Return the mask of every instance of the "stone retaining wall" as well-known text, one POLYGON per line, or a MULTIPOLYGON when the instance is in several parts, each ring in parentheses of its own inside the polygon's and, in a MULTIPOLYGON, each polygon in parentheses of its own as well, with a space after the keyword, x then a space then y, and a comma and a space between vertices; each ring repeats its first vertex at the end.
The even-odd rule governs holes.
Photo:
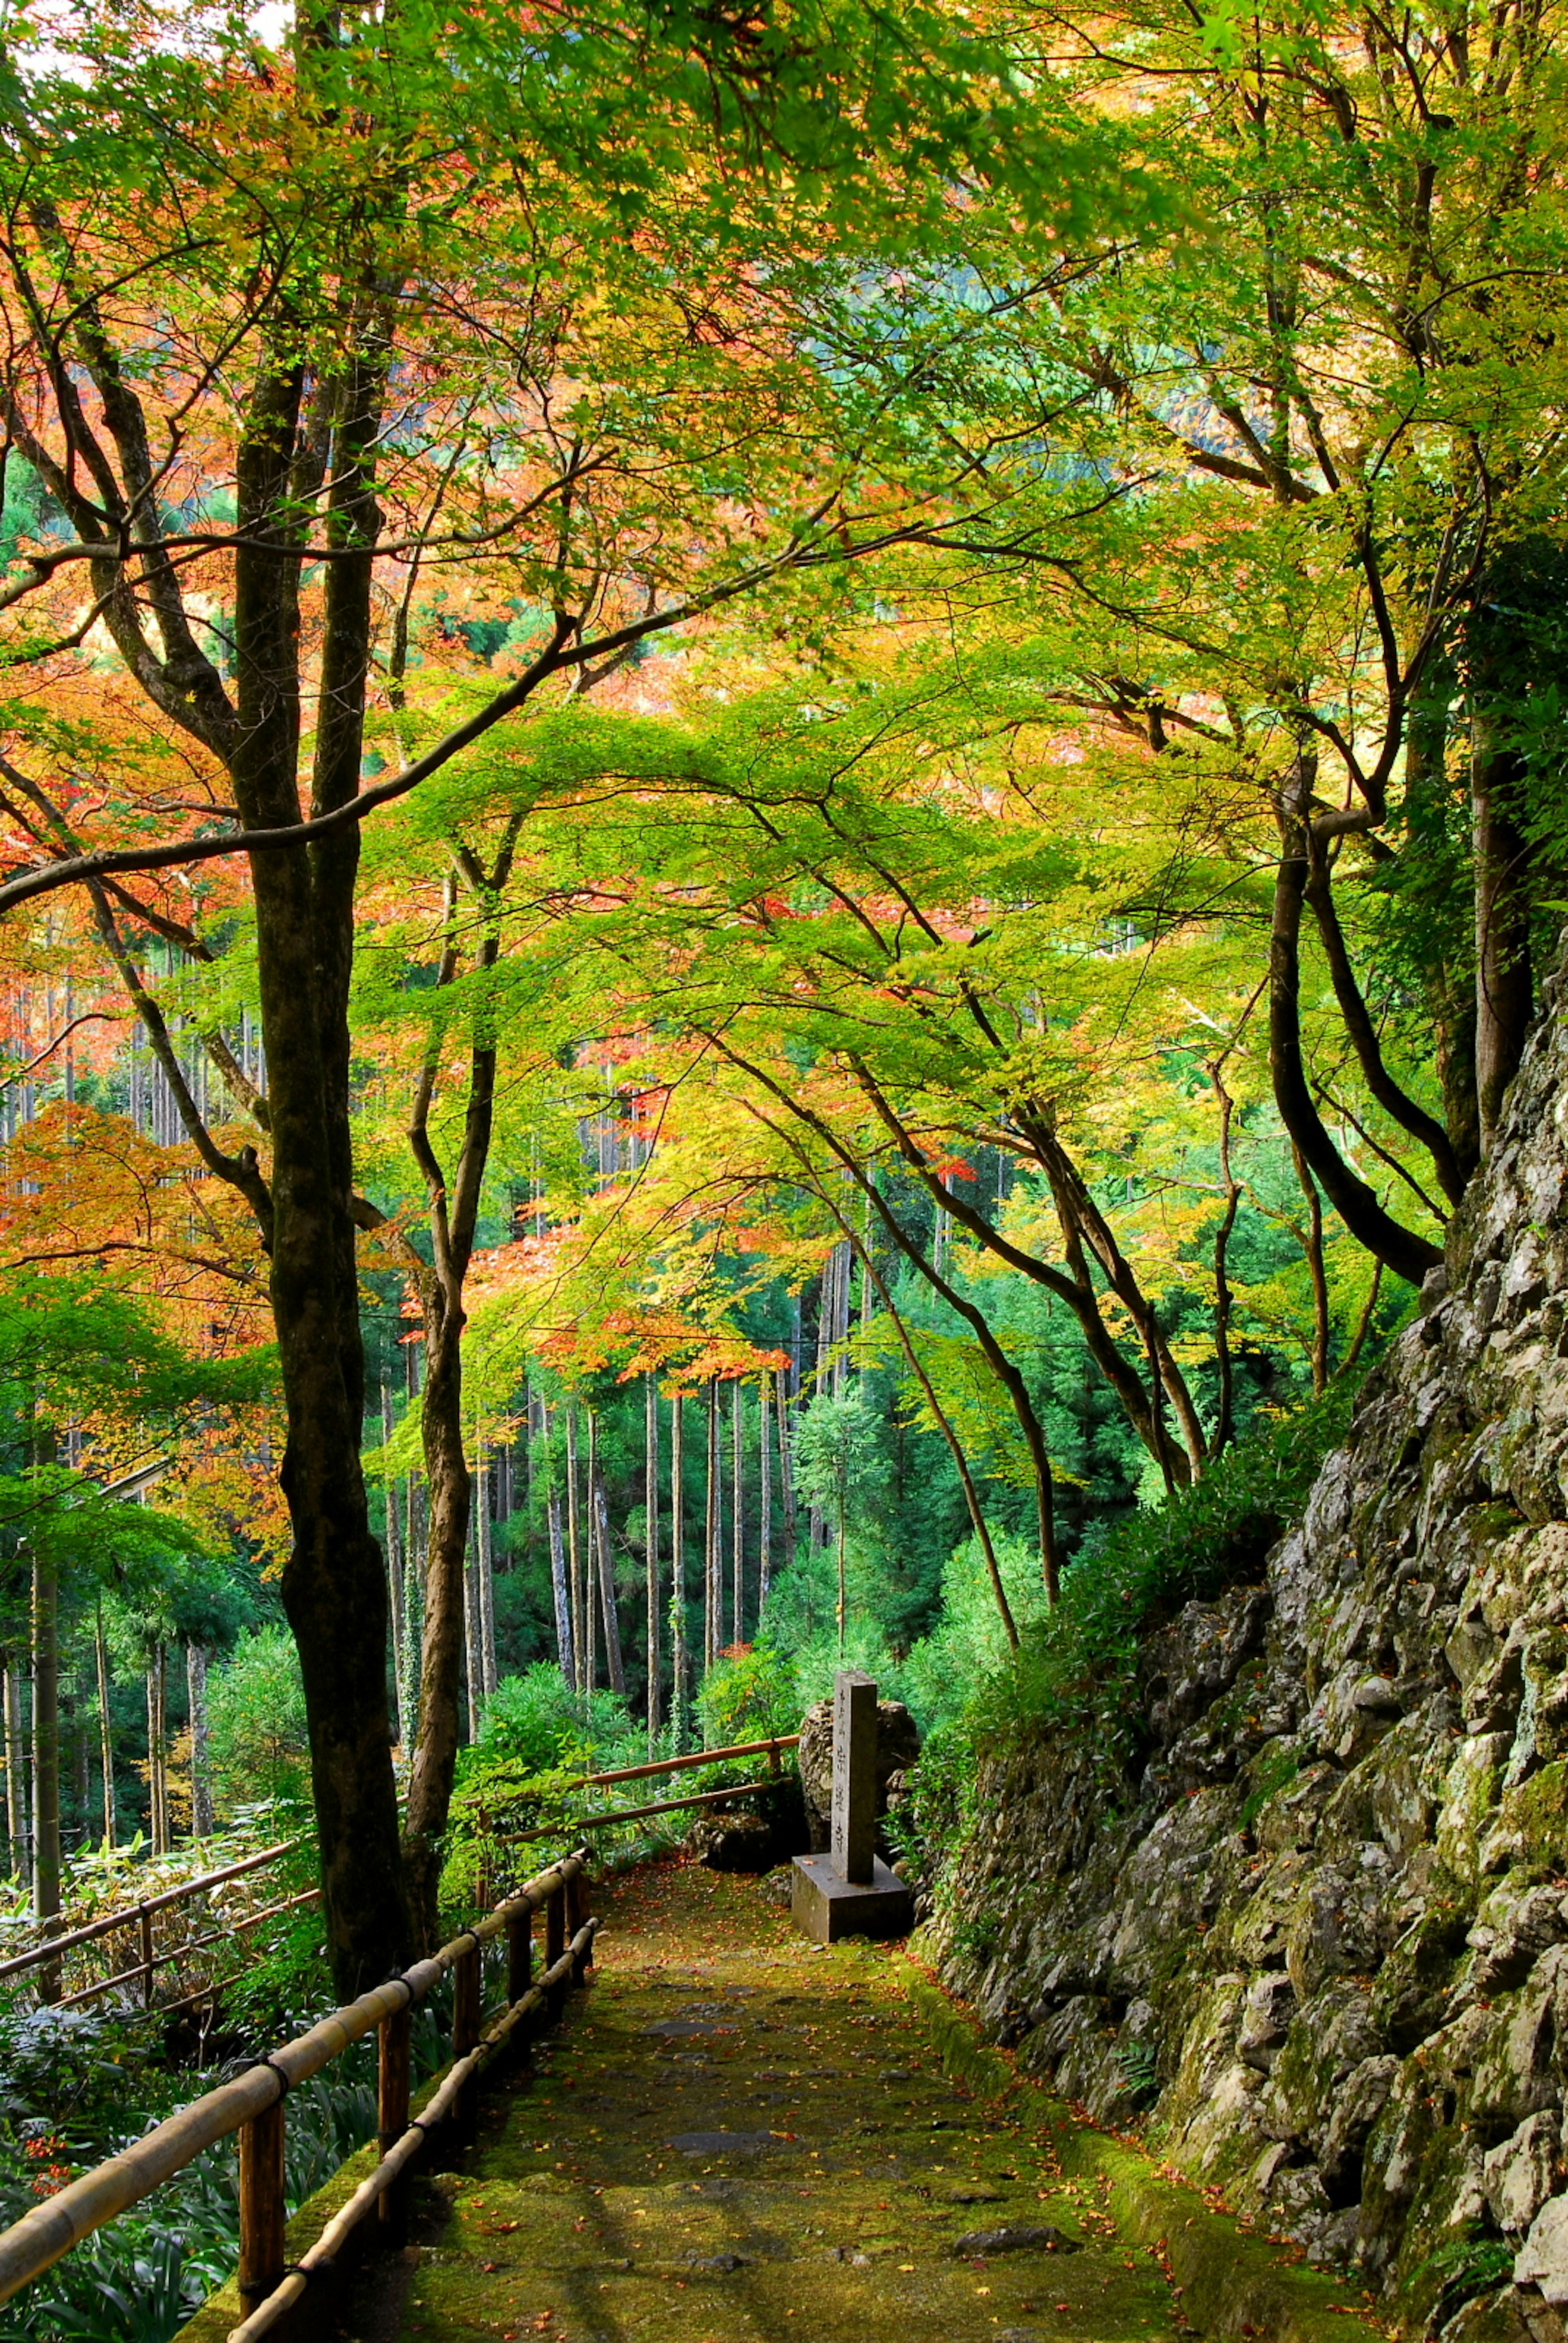
POLYGON ((1347 1445, 1324 1466, 1302 1525, 1274 1550, 1261 1583, 1190 1607, 1146 1645, 1140 1682, 1151 1746, 1137 1777, 1108 1789, 1091 1752, 1048 1734, 990 1766, 973 1842, 950 1855, 955 1900, 938 1928, 945 1973, 1031 2066, 1104 2122, 1141 2121, 1189 2172, 1304 2243, 1313 2259, 1355 2265, 1413 2324, 1563 2343, 1568 2298, 1568 2201, 1563 2127, 1568 2052, 1568 1046, 1560 989, 1513 1090, 1506 1131, 1423 1294, 1423 1312, 1372 1383, 1347 1445))

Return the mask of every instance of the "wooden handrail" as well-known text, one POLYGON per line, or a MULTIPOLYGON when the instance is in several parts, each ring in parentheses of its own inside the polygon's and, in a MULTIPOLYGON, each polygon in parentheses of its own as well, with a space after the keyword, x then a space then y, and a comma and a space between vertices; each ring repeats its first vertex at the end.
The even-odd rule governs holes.
MULTIPOLYGON (((51 1936, 27 1952, 0 1962, 0 1980, 55 1962, 63 1953, 119 1928, 136 1926, 142 1916, 190 1899, 294 1851, 301 1842, 293 1838, 229 1865, 146 1897, 62 1935, 51 1936)), ((560 1793, 648 1778, 753 1755, 776 1755, 799 1745, 798 1734, 684 1755, 669 1759, 577 1777, 560 1785, 560 1793)), ((105 1986, 69 1996, 72 2001, 84 1999, 105 1986)), ((548 1835, 539 1831, 521 1835, 525 1839, 548 1835)), ((159 1964, 178 1955, 158 1955, 159 1964)))
POLYGON ((740 1796, 775 1788, 778 1783, 769 1778, 627 1809, 610 1809, 590 1815, 571 1817, 569 1824, 545 1825, 510 1835, 519 1845, 554 1834, 565 1828, 585 1831, 680 1810, 720 1803, 740 1796))
POLYGON ((55 1960, 66 1950, 122 1927, 137 1926, 143 1914, 150 1915, 275 1861, 298 1845, 298 1839, 279 1844, 224 1868, 132 1904, 63 1935, 54 1936, 26 1953, 0 1963, 0 1980, 55 1960))
MULTIPOLYGON (((354 2001, 256 2062, 242 2075, 182 2108, 129 2147, 35 2207, 0 2236, 0 2304, 7 2300, 105 2223, 125 2212, 217 2142, 267 2117, 289 2089, 318 2072, 354 2042, 421 2002, 450 1967, 477 1956, 482 1946, 538 1908, 561 1909, 584 1871, 587 1850, 578 1850, 532 1880, 475 1926, 429 1956, 354 2001)), ((242 2273, 246 2254, 242 2190, 242 2273)), ((281 2158, 276 2180, 281 2187, 281 2158)))
POLYGON ((562 1792, 650 1777, 745 1756, 773 1754, 796 1747, 801 1736, 799 1733, 746 1744, 689 1754, 673 1758, 576 1778, 559 1785, 562 1792))
MULTIPOLYGON (((115 1988, 149 1976, 156 1967, 176 1962, 186 1955, 228 1940, 288 1911, 319 1900, 322 1890, 313 1887, 236 1921, 232 1926, 153 1954, 130 1968, 62 1997, 55 2006, 67 2007, 80 2005, 115 1988)), ((204 1986, 198 1995, 186 1996, 184 2001, 160 2006, 160 2015, 166 2015, 193 1999, 200 1998, 213 1988, 204 1986)))
POLYGON ((576 1933, 562 1954, 530 1989, 508 2007, 471 2052, 453 2065, 436 2095, 401 2135, 280 2285, 240 2326, 230 2330, 227 2343, 257 2343, 305 2294, 311 2278, 329 2268, 348 2236, 417 2154, 427 2134, 457 2110, 463 2093, 520 2023, 548 2007, 550 1993, 580 1973, 599 1923, 591 1916, 576 1933))

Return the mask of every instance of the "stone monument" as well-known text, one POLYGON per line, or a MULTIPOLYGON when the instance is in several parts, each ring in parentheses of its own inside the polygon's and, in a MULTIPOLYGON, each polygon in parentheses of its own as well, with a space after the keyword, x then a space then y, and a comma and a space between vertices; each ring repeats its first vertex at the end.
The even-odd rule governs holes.
POLYGON ((876 1682, 861 1673, 846 1671, 838 1674, 835 1688, 830 1852, 794 1858, 791 1913, 803 1934, 824 1945, 851 1935, 880 1938, 906 1934, 912 1923, 913 1908, 910 1890, 876 1855, 878 1695, 876 1682))

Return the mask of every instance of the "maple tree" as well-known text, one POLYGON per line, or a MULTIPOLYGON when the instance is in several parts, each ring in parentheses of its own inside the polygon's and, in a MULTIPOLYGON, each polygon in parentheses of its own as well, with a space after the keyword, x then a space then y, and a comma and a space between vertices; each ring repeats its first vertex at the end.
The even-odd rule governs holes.
MULTIPOLYGON (((224 14, 188 22, 173 45, 152 11, 100 27, 51 27, 67 56, 16 85, 4 256, 12 352, 3 395, 7 442, 67 525, 21 551, 5 592, 15 656, 40 675, 84 652, 113 659, 183 779, 176 795, 136 787, 114 740, 16 707, 6 809, 29 854, 51 859, 4 890, 12 906, 68 881, 86 888, 103 944, 136 1005, 203 1167, 246 1201, 261 1234, 289 1425, 282 1473, 295 1537, 283 1590, 305 1670, 329 1944, 341 1983, 358 1984, 408 1941, 382 1682, 383 1593, 358 1461, 364 1389, 356 1265, 348 1008, 360 820, 443 768, 558 679, 588 679, 640 641, 789 569, 844 558, 869 458, 895 452, 896 432, 803 348, 814 246, 832 246, 870 194, 891 241, 908 243, 913 186, 929 217, 944 210, 943 174, 1010 151, 998 131, 1015 115, 1003 54, 935 12, 888 44, 875 17, 829 11, 759 48, 748 24, 565 18, 534 31, 476 7, 436 39, 428 24, 307 13, 276 54, 224 14), (215 1020, 202 1036, 248 1136, 208 1124, 126 934, 167 918, 125 880, 244 852, 266 1090, 249 1080, 215 1020), (423 695, 406 672, 417 583, 466 564, 447 617, 457 634, 506 606, 522 619, 511 678, 447 676, 423 695)), ((932 472, 918 461, 900 484, 910 510, 930 516, 932 472)), ((465 1503, 460 1459, 447 1472, 455 1523, 465 1503)), ((897 517, 882 507, 868 525, 879 543, 897 517)))
POLYGON ((12 1140, 5 1259, 32 1269, 110 1257, 198 1351, 277 1340, 286 1420, 285 1600, 303 1659, 331 1949, 346 1986, 432 1931, 461 1723, 465 1589, 479 1455, 515 1438, 539 1466, 558 1661, 586 1697, 598 1621, 612 1679, 644 1668, 649 1735, 723 1645, 724 1472, 739 1591, 752 1393, 763 1506, 805 1437, 806 1569, 838 1544, 838 1641, 851 1624, 848 1406, 940 1443, 1004 1641, 1019 1641, 1007 1536, 1024 1531, 1053 1600, 1097 1508, 1180 1489, 1289 1393, 1348 1375, 1429 1268, 1494 1124, 1561 907, 1561 165, 1553 7, 1513 5, 1488 25, 1292 5, 1261 16, 1132 0, 1088 20, 914 12, 898 29, 841 1, 779 16, 462 13, 448 24, 307 15, 280 46, 205 17, 178 45, 136 12, 27 63, 4 219, 6 699, 0 764, 11 995, 73 988, 46 1025, 66 1093, 12 1140), (367 1281, 406 1293, 423 1381, 378 1469, 421 1480, 422 1629, 400 1868, 387 1694, 387 1591, 361 1464, 367 1281), (154 1136, 109 1096, 133 1023, 172 1120, 154 1136), (611 1487, 647 1576, 646 1626, 627 1628, 612 1552, 611 1487), (660 1552, 660 1407, 670 1408, 669 1547, 660 1552), (642 1525, 619 1457, 642 1417, 642 1525), (692 1510, 704 1560, 698 1629, 686 1597, 692 1510))

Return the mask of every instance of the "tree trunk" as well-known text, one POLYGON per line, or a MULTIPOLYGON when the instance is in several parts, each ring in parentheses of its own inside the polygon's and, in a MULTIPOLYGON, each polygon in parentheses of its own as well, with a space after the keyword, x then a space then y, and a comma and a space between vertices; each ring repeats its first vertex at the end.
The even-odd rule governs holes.
POLYGON ((758 1617, 759 1633, 770 1587, 772 1557, 772 1502, 771 1412, 769 1399, 773 1372, 764 1367, 759 1380, 759 1506, 758 1617))
POLYGON ((1345 1161, 1321 1117, 1309 1083, 1301 1029, 1300 935, 1313 845, 1306 824, 1315 769, 1312 759, 1303 754, 1280 803, 1281 858, 1275 887, 1269 975, 1271 1068, 1275 1100, 1286 1130, 1332 1205, 1356 1239, 1400 1276, 1416 1284, 1443 1258, 1439 1247, 1392 1218, 1372 1191, 1345 1161))
POLYGON ((547 1498, 547 1518, 558 1664, 567 1688, 575 1694, 578 1687, 569 1581, 563 1531, 562 1508, 559 1491, 552 1485, 547 1498))
POLYGON ((405 1622, 398 1707, 405 1732, 405 1764, 412 1759, 411 1745, 418 1716, 421 1690, 421 1663, 425 1614, 423 1544, 419 1534, 417 1484, 413 1473, 406 1477, 401 1534, 401 1606, 405 1622))
POLYGON ((14 1661, 5 1674, 5 1713, 7 1825, 13 1871, 23 1885, 31 1885, 30 1835, 28 1821, 31 1806, 23 1707, 21 1672, 14 1661))
POLYGON ((103 1781, 103 1840, 106 1849, 113 1849, 118 1842, 108 1652, 104 1630, 101 1598, 95 1614, 95 1647, 100 1721, 101 1760, 103 1781))
POLYGON ((463 1568, 463 1610, 464 1630, 463 1664, 464 1688, 467 1695, 467 1742, 470 1746, 477 1737, 483 1702, 482 1631, 477 1546, 472 1521, 463 1568))
POLYGON ((477 1452, 477 1489, 476 1523, 480 1612, 480 1649, 483 1695, 487 1701, 495 1694, 498 1682, 496 1646, 493 1535, 490 1505, 490 1463, 481 1443, 477 1452))
POLYGON ((207 1691, 208 1653, 194 1642, 186 1647, 191 1749, 192 1825, 194 1836, 203 1840, 213 1834, 216 1819, 211 1770, 207 1691))
POLYGON ((681 1754, 685 1741, 689 1698, 688 1629, 684 1560, 684 1399, 678 1389, 672 1397, 671 1443, 671 1699, 670 1711, 672 1754, 681 1754))
POLYGON ((645 1546, 646 1568, 647 1725, 649 1761, 656 1756, 660 1721, 661 1666, 660 1638, 659 1495, 659 1453, 657 1382, 651 1373, 645 1375, 645 1546))
POLYGON ((589 1490, 591 1514, 591 1540, 596 1560, 608 1674, 611 1689, 623 1700, 626 1689, 608 1519, 608 1497, 598 1441, 598 1412, 589 1412, 589 1490))
POLYGON ((790 1437, 790 1397, 785 1379, 781 1374, 779 1384, 778 1427, 779 1470, 786 1564, 792 1564, 796 1559, 799 1532, 790 1437))
MULTIPOLYGON (((360 1457, 365 1390, 355 1242, 348 1004, 359 831, 352 822, 310 845, 250 855, 272 1157, 270 1189, 261 1193, 253 1159, 245 1178, 265 1236, 288 1433, 280 1476, 294 1538, 280 1590, 299 1656, 307 1708, 327 1936, 337 1991, 347 1998, 403 1963, 411 1952, 386 1689, 387 1596, 380 1553, 371 1533, 360 1457)), ((246 828, 288 828, 300 821, 298 580, 293 512, 307 376, 301 354, 264 355, 238 457, 233 637, 236 705, 228 760, 239 817, 246 828)), ((347 361, 337 384, 327 527, 335 558, 326 564, 311 811, 322 815, 351 802, 360 786, 374 548, 379 526, 371 475, 387 353, 376 347, 347 361)))
MULTIPOLYGON (((399 1534, 397 1491, 389 1473, 384 1472, 386 1523, 385 1557, 390 1618, 390 1673, 392 1697, 392 1725, 397 1745, 408 1754, 412 1720, 406 1707, 407 1628, 401 1539, 399 1534)), ((395 1426, 389 1386, 383 1383, 381 1393, 383 1445, 390 1442, 395 1426)))
POLYGON ((576 1659, 576 1689, 580 1695, 592 1691, 593 1656, 587 1632, 588 1623, 585 1601, 584 1563, 579 1493, 577 1413, 575 1398, 568 1396, 566 1406, 567 1515, 573 1648, 576 1659))
POLYGON ((163 1679, 163 1645, 156 1645, 150 1658, 146 1679, 146 1725, 148 1752, 148 1833, 152 1854, 156 1857, 167 1852, 167 1818, 165 1769, 163 1679))
MULTIPOLYGON (((60 1912, 61 1857, 60 1835, 60 1736, 58 1694, 58 1568, 53 1557, 40 1551, 35 1557, 33 1575, 34 1789, 34 1912, 47 1932, 55 1934, 60 1912)), ((58 1966, 51 1963, 40 1971, 40 1999, 50 2003, 59 1998, 58 1966)))
POLYGON ((738 1646, 745 1641, 744 1589, 744 1383, 738 1378, 733 1388, 731 1432, 732 1435, 732 1568, 733 1586, 731 1642, 738 1646))
MULTIPOLYGON (((820 1396, 828 1391, 833 1302, 834 1267, 837 1260, 837 1247, 829 1255, 819 1283, 813 1396, 820 1396)), ((824 1549, 827 1543, 827 1522, 822 1507, 814 1502, 809 1506, 808 1522, 809 1547, 813 1556, 824 1549)))
POLYGON ((722 1549, 719 1384, 716 1378, 708 1384, 705 1415, 704 1614, 704 1674, 711 1671, 719 1658, 722 1631, 722 1549))
POLYGON ((418 1727, 410 1765, 403 1843, 410 1916, 419 1947, 427 1953, 439 1942, 438 1894, 442 1836, 445 1832, 459 1736, 466 1572, 471 1489, 461 1434, 460 1311, 453 1316, 440 1285, 434 1279, 425 1289, 425 1370, 421 1424, 428 1511, 421 1643, 418 1727))

